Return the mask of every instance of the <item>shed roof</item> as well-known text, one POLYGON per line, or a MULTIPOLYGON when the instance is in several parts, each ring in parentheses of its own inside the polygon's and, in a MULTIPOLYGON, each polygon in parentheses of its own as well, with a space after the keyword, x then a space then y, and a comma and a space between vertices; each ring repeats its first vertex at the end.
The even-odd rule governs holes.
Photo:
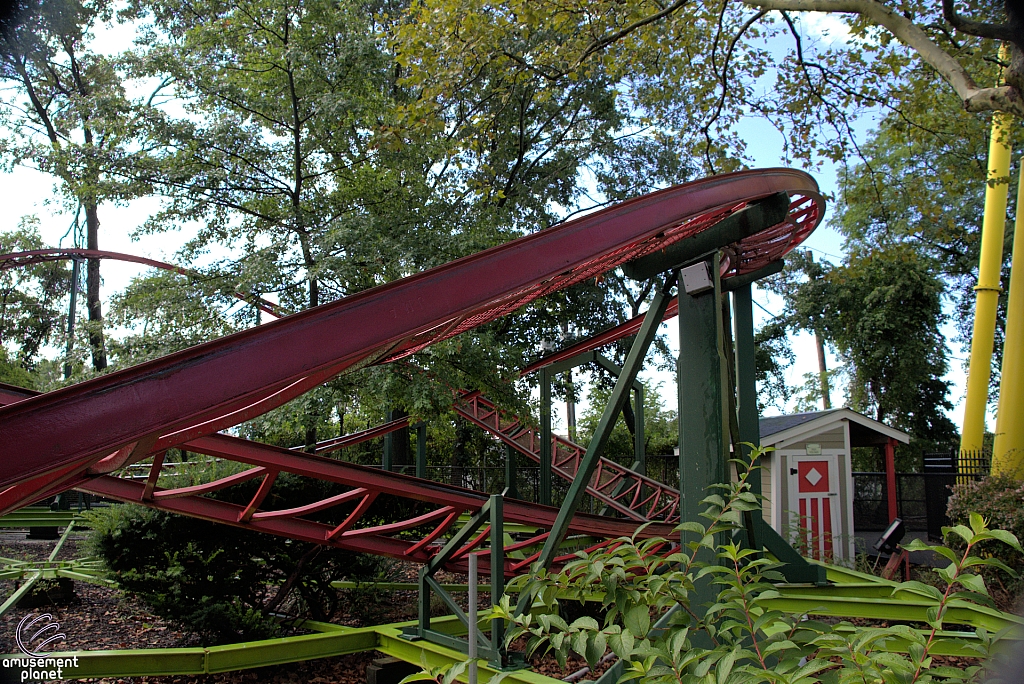
POLYGON ((909 443, 911 437, 905 432, 892 428, 848 408, 834 409, 761 418, 759 422, 760 437, 762 445, 778 445, 784 442, 800 441, 833 429, 845 422, 849 422, 851 447, 884 445, 888 439, 892 438, 904 443, 909 443))

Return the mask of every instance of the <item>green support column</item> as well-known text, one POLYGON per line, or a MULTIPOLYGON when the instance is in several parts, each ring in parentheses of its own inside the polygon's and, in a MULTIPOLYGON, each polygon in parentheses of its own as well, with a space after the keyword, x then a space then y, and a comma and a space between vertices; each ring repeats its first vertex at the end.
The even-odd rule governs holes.
POLYGON ((426 469, 426 424, 421 422, 416 425, 417 448, 416 457, 416 477, 423 479, 427 478, 426 469))
POLYGON ((720 298, 720 282, 717 252, 708 263, 713 280, 713 289, 692 296, 681 291, 679 298, 679 317, 678 401, 680 460, 680 521, 699 521, 700 501, 708 495, 707 486, 725 481, 727 453, 725 438, 729 431, 726 420, 725 365, 722 354, 723 329, 718 305, 720 298))
POLYGON ((511 445, 505 444, 505 495, 511 498, 518 499, 519 497, 517 485, 517 452, 511 445))
MULTIPOLYGON (((684 277, 681 270, 678 315, 680 347, 677 368, 678 401, 680 521, 709 522, 699 517, 703 509, 700 502, 711 493, 708 489, 710 485, 727 481, 728 399, 724 391, 727 386, 726 367, 722 346, 724 335, 720 306, 721 288, 718 266, 720 259, 716 252, 708 261, 697 263, 696 268, 706 263, 712 286, 710 290, 690 295, 683 290, 684 277)), ((696 582, 689 606, 695 615, 702 615, 706 607, 714 604, 718 591, 709 576, 696 582)), ((695 645, 708 648, 712 643, 705 633, 694 633, 695 645)), ((707 563, 714 562, 714 552, 702 548, 697 559, 707 563)), ((687 533, 681 533, 682 542, 688 542, 687 533)))
MULTIPOLYGON (((751 284, 734 289, 733 298, 735 321, 738 410, 738 422, 740 442, 760 443, 759 435, 755 367, 755 348, 754 339, 751 284)), ((789 582, 802 583, 827 584, 825 568, 811 564, 794 550, 790 544, 764 521, 761 511, 751 511, 747 515, 748 538, 752 546, 758 549, 765 548, 781 562, 785 563, 781 570, 789 582)), ((761 472, 755 469, 749 479, 752 492, 761 494, 761 472)), ((742 447, 744 457, 749 456, 750 447, 742 447)))
POLYGON ((647 475, 646 466, 646 456, 644 419, 644 389, 642 383, 636 383, 634 389, 635 402, 634 415, 634 457, 635 463, 634 470, 641 475, 647 475))
MULTIPOLYGON (((491 604, 496 605, 504 593, 505 584, 504 567, 503 495, 492 495, 489 500, 490 506, 490 526, 491 604)), ((504 645, 504 621, 500 617, 491 621, 490 643, 492 644, 493 654, 489 664, 493 667, 500 668, 507 665, 507 652, 504 645)))
MULTIPOLYGON (((384 434, 382 464, 382 470, 388 472, 392 471, 393 465, 394 439, 394 432, 384 434)), ((391 413, 390 410, 387 414, 388 421, 390 419, 391 413)))
MULTIPOLYGON (((760 445, 759 420, 757 402, 755 349, 752 304, 752 286, 748 284, 733 291, 733 300, 735 323, 736 366, 739 434, 741 442, 760 445)), ((753 494, 761 495, 761 470, 754 470, 748 478, 753 494)), ((747 446, 742 446, 742 455, 744 459, 749 459, 751 448, 747 446)), ((754 512, 760 517, 760 512, 754 512)))
MULTIPOLYGON (((650 345, 656 335, 670 300, 669 295, 676 279, 671 277, 658 289, 640 329, 636 336, 589 445, 554 523, 545 542, 537 563, 542 568, 550 568, 568 529, 569 524, 583 498, 587 486, 595 470, 601 455, 611 435, 616 419, 626 402, 650 345)), ((517 614, 521 614, 531 606, 533 599, 532 593, 523 591, 516 609, 517 614)))
POLYGON ((540 463, 538 491, 539 502, 543 505, 551 505, 551 469, 552 461, 551 402, 551 390, 550 375, 547 369, 543 368, 539 370, 540 393, 540 463))

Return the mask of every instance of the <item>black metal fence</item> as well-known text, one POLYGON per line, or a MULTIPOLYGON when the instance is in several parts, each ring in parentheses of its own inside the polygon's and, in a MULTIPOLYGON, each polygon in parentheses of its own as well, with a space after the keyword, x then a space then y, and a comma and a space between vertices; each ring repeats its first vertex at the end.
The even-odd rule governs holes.
MULTIPOLYGON (((902 519, 908 531, 926 531, 930 539, 941 540, 941 528, 950 524, 946 514, 948 500, 956 484, 988 475, 992 466, 989 452, 969 452, 960 453, 952 452, 923 454, 923 473, 896 473, 897 515, 902 519)), ((854 526, 857 531, 882 531, 889 523, 887 482, 885 472, 854 472, 854 526)))

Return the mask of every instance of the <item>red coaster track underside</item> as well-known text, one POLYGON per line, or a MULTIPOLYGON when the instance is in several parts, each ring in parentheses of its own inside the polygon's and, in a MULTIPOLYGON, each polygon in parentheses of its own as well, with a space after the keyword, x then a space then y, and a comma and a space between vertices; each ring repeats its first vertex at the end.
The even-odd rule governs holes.
MULTIPOLYGON (((822 219, 823 201, 813 180, 804 173, 781 168, 720 176, 663 190, 363 293, 80 384, 26 399, 15 387, 0 390, 0 451, 0 514, 70 487, 217 521, 309 541, 418 560, 429 558, 431 545, 462 513, 480 510, 486 495, 237 439, 218 432, 265 413, 346 370, 394 360, 506 314, 539 297, 597 275, 704 230, 752 201, 781 191, 791 194, 789 219, 734 245, 725 277, 748 273, 782 257, 802 241, 822 219), (238 475, 184 491, 157 487, 163 453, 173 446, 253 466, 238 475), (350 488, 342 494, 285 512, 260 509, 280 471, 326 480, 350 488), (433 506, 432 512, 385 526, 360 526, 361 516, 382 492, 414 499, 433 506), (202 495, 256 477, 262 482, 248 506, 234 506, 202 495), (146 484, 112 477, 108 474, 151 455, 156 461, 146 484), (341 523, 329 528, 304 516, 343 505, 352 509, 341 523), (408 541, 409 530, 422 531, 420 541, 408 541)), ((570 531, 603 539, 631 533, 637 522, 578 515, 570 531)), ((505 519, 544 528, 554 520, 555 509, 511 502, 505 505, 505 519)), ((514 560, 532 546, 523 542, 510 548, 509 573, 530 559, 514 560)), ((667 525, 647 527, 644 536, 667 534, 667 525)))

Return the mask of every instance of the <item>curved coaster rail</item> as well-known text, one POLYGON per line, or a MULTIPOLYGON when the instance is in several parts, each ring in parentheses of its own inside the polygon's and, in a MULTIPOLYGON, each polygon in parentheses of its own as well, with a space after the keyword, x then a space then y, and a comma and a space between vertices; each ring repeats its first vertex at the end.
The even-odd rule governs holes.
MULTIPOLYGON (((628 518, 640 522, 652 521, 677 522, 679 514, 679 491, 603 457, 587 488, 587 493, 628 518)), ((453 406, 459 414, 497 437, 534 461, 540 462, 540 432, 524 425, 519 418, 504 413, 479 392, 463 392, 453 406)), ((552 435, 552 471, 570 483, 574 480, 586 449, 560 436, 552 435)))
MULTIPOLYGON (((3 387, 0 414, 0 514, 71 487, 220 522, 306 540, 422 561, 460 513, 480 512, 487 499, 482 494, 224 436, 219 432, 269 411, 340 373, 405 357, 429 345, 506 314, 527 303, 698 234, 756 200, 785 191, 792 201, 787 219, 725 248, 724 277, 744 275, 775 261, 801 242, 820 221, 823 203, 813 179, 799 171, 778 169, 725 175, 663 190, 354 296, 54 392, 13 401, 19 393, 3 387), (192 488, 167 488, 160 476, 164 452, 172 446, 244 463, 243 472, 192 488), (281 472, 319 479, 336 487, 329 496, 288 511, 271 509, 273 484, 281 472), (364 515, 384 493, 420 502, 416 514, 390 525, 372 526, 364 515), (240 504, 210 499, 205 494, 258 479, 256 493, 240 504), (154 462, 146 483, 113 478, 112 473, 150 456, 154 462)), ((590 535, 596 544, 632 532, 641 518, 677 515, 666 491, 609 464, 593 481, 593 489, 609 499, 609 506, 632 520, 576 515, 568 528, 573 535, 590 535), (605 492, 610 482, 617 487, 627 480, 644 485, 617 497, 605 492)), ((555 509, 508 502, 507 521, 543 528, 553 525, 555 509)), ((510 545, 506 572, 530 561, 530 551, 544 536, 510 545)), ((573 448, 563 444, 558 466, 570 474, 579 466, 573 448)), ((449 564, 459 567, 487 531, 450 556, 449 564)), ((672 527, 652 524, 644 533, 666 535, 672 527)))

